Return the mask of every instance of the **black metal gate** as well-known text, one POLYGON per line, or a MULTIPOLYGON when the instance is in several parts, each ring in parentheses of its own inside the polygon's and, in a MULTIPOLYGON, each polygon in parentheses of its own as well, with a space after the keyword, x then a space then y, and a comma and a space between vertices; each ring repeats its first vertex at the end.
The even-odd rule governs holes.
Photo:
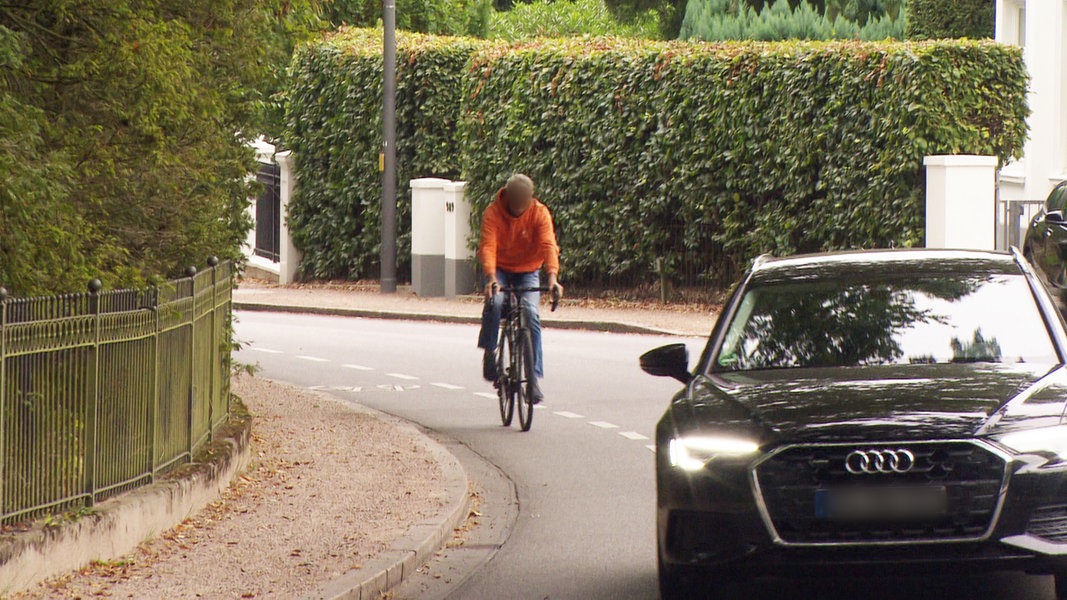
POLYGON ((281 217, 280 184, 280 167, 276 164, 261 164, 256 179, 263 185, 263 189, 256 201, 255 213, 256 219, 255 254, 275 262, 280 262, 280 239, 281 217))

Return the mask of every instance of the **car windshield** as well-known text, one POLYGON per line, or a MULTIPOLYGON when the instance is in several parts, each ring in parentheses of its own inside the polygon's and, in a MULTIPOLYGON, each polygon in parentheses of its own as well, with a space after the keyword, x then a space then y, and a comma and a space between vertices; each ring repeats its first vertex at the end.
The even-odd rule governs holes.
POLYGON ((754 286, 745 293, 728 328, 713 368, 717 371, 944 363, 1027 363, 1052 366, 1060 361, 1026 279, 1021 275, 945 276, 916 278, 878 278, 825 281, 802 281, 754 286))

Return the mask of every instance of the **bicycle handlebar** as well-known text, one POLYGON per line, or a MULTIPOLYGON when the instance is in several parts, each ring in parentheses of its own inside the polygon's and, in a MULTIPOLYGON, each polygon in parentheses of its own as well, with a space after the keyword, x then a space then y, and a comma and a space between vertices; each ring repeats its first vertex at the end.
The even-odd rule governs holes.
POLYGON ((494 287, 501 293, 513 293, 517 296, 528 292, 553 293, 551 307, 551 311, 555 312, 560 302, 561 298, 555 289, 547 286, 533 287, 522 287, 500 286, 494 283, 494 287))

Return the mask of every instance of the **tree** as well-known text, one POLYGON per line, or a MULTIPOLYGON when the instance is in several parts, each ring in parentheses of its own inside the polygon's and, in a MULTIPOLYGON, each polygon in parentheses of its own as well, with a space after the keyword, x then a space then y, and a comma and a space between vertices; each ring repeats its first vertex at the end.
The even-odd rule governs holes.
POLYGON ((718 40, 848 39, 881 40, 889 37, 900 38, 904 37, 903 0, 897 0, 766 0, 693 0, 687 2, 679 22, 678 37, 713 41, 718 40))
POLYGON ((495 12, 490 19, 489 36, 495 39, 516 40, 535 37, 562 37, 579 35, 632 37, 637 38, 655 38, 658 33, 655 15, 651 13, 635 17, 626 22, 621 22, 609 12, 602 0, 534 0, 517 5, 510 10, 495 12))
MULTIPOLYGON (((485 37, 493 0, 397 0, 396 10, 397 28, 408 31, 448 35, 470 35, 485 37)), ((323 17, 335 27, 346 25, 358 27, 372 27, 380 23, 382 16, 382 4, 380 0, 327 0, 322 9, 323 17)))
POLYGON ((956 0, 952 2, 944 2, 940 0, 910 0, 908 7, 909 19, 907 36, 912 39, 967 38, 975 39, 990 38, 994 36, 995 22, 995 0, 956 0))
POLYGON ((295 38, 315 16, 309 0, 13 0, 0 8, 0 131, 4 132, 0 155, 6 178, 0 210, 0 282, 20 294, 70 290, 76 284, 79 292, 88 274, 101 275, 108 284, 135 283, 149 277, 173 275, 213 254, 236 257, 247 227, 245 208, 251 190, 245 179, 253 165, 244 138, 271 129, 271 93, 280 87, 281 71, 295 38))

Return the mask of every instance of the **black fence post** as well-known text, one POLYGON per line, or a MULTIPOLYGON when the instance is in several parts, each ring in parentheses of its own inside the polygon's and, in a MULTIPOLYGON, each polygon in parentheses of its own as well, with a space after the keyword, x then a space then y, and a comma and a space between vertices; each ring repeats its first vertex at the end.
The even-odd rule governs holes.
POLYGON ((195 277, 198 269, 194 266, 188 266, 185 275, 190 279, 189 326, 189 371, 190 377, 188 395, 188 454, 189 462, 193 462, 193 453, 195 442, 195 421, 194 417, 196 380, 196 351, 195 339, 196 305, 195 277))
POLYGON ((6 450, 5 441, 7 402, 7 392, 5 375, 6 369, 6 340, 7 308, 8 290, 0 285, 0 516, 6 513, 5 492, 6 482, 4 464, 8 454, 6 450))
POLYGON ((99 295, 103 287, 102 282, 98 279, 92 279, 88 284, 89 297, 88 295, 89 309, 93 325, 93 342, 91 348, 92 356, 89 367, 89 400, 90 404, 87 408, 86 447, 85 463, 86 467, 86 490, 90 507, 95 504, 96 496, 96 476, 98 451, 97 446, 98 438, 100 392, 100 299, 99 295))
POLYGON ((212 276, 210 321, 212 326, 209 341, 211 348, 210 354, 208 408, 209 431, 213 434, 215 430, 214 410, 216 399, 216 375, 219 348, 217 342, 216 319, 217 303, 217 267, 220 259, 213 255, 208 258, 207 263, 211 269, 212 276))
POLYGON ((155 482, 156 478, 158 445, 159 441, 158 421, 161 398, 160 351, 161 324, 159 310, 160 299, 159 288, 154 286, 149 291, 150 295, 146 303, 148 309, 153 312, 152 360, 150 365, 152 380, 147 416, 147 424, 149 435, 149 441, 147 453, 146 468, 150 482, 155 482))

